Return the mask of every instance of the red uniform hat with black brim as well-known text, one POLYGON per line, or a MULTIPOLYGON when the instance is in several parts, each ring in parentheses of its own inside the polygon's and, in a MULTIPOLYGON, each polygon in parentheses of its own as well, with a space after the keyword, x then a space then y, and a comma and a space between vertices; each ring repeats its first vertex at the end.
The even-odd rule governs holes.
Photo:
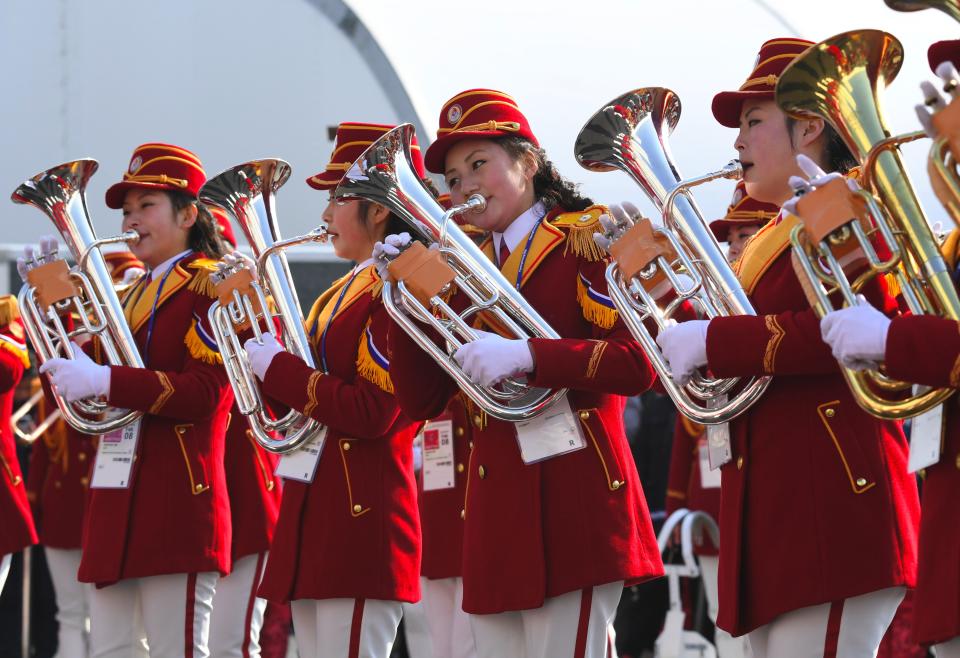
POLYGON ((931 71, 936 72, 937 67, 944 62, 951 62, 956 68, 960 69, 960 40, 946 40, 933 43, 928 49, 928 61, 931 71))
POLYGON ((724 242, 728 240, 730 230, 735 227, 762 226, 777 217, 780 209, 775 205, 758 201, 747 195, 744 182, 739 180, 730 205, 724 218, 713 221, 709 224, 709 228, 719 242, 724 242))
POLYGON ((137 147, 134 151, 127 170, 124 174, 122 181, 111 186, 106 193, 106 204, 109 208, 118 209, 122 208, 127 191, 134 188, 185 192, 195 199, 206 178, 200 159, 194 153, 181 147, 160 143, 148 143, 137 147))
MULTIPOLYGON (((330 160, 323 171, 305 180, 312 188, 320 190, 330 190, 337 187, 345 174, 370 145, 397 126, 382 124, 349 122, 339 124, 336 135, 334 147, 330 160)), ((415 135, 411 147, 411 153, 414 169, 421 179, 426 178, 421 151, 415 135)))
POLYGON ((525 138, 539 148, 539 143, 532 131, 528 121, 513 98, 503 92, 487 89, 471 89, 458 94, 446 102, 441 109, 437 138, 426 151, 425 162, 428 171, 439 174, 444 172, 446 154, 453 145, 465 139, 486 139, 504 136, 517 136, 525 138))
POLYGON ((812 41, 793 38, 780 38, 767 41, 761 47, 753 70, 746 80, 737 91, 720 92, 714 98, 712 104, 713 115, 721 125, 731 128, 739 127, 741 113, 744 103, 751 100, 773 100, 778 77, 788 65, 811 46, 815 45, 812 41))

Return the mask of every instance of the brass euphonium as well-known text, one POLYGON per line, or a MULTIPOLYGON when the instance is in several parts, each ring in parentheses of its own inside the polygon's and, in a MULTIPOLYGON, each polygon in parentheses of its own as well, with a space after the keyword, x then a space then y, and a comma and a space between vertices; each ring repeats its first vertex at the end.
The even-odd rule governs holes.
POLYGON ((930 8, 942 11, 950 16, 956 21, 960 21, 960 2, 957 0, 884 0, 888 7, 897 11, 906 12, 912 12, 930 8))
MULTIPOLYGON (((955 223, 960 227, 960 128, 958 128, 960 113, 960 79, 950 64, 944 62, 937 71, 944 78, 943 89, 950 101, 948 106, 939 110, 931 117, 930 122, 935 131, 934 140, 928 159, 928 171, 933 190, 955 223)), ((936 99, 926 99, 926 105, 932 106, 936 99)))
POLYGON ((470 399, 491 416, 506 421, 519 421, 535 417, 564 395, 566 391, 534 388, 521 381, 509 379, 494 387, 483 387, 473 383, 452 356, 461 345, 478 337, 467 321, 479 312, 491 317, 515 338, 560 338, 557 334, 452 219, 456 215, 483 207, 486 201, 478 194, 445 212, 421 181, 412 165, 410 148, 415 129, 409 124, 403 124, 386 133, 369 147, 346 173, 334 194, 337 200, 366 199, 385 206, 407 223, 414 234, 429 244, 438 243, 440 251, 456 275, 452 282, 471 300, 471 306, 458 316, 437 294, 430 298, 428 308, 400 280, 396 285, 384 280, 382 297, 386 310, 402 329, 447 372, 470 399), (421 322, 431 326, 445 340, 445 348, 436 345, 421 327, 421 322))
MULTIPOLYGON (((793 256, 806 280, 804 288, 812 306, 820 317, 835 308, 830 296, 838 292, 846 305, 855 305, 857 292, 872 278, 885 272, 895 277, 913 314, 930 314, 960 320, 960 303, 947 266, 914 191, 897 149, 899 144, 925 136, 920 132, 891 137, 880 110, 879 89, 894 79, 902 64, 903 50, 897 38, 876 29, 842 33, 811 47, 784 70, 776 85, 776 101, 789 115, 818 115, 834 128, 862 166, 860 195, 869 209, 875 230, 854 219, 813 244, 801 224, 792 231, 793 256), (835 254, 851 245, 863 251, 866 265, 851 282, 835 254), (890 251, 890 257, 880 256, 870 240, 878 232, 890 251)), ((908 397, 901 392, 910 386, 890 380, 877 371, 856 371, 840 368, 858 404, 874 416, 889 419, 912 417, 936 406, 953 392, 949 389, 924 390, 908 397)))
MULTIPOLYGON (((101 246, 120 242, 135 243, 140 236, 131 230, 117 237, 97 239, 87 211, 84 194, 87 183, 99 166, 95 160, 82 158, 47 170, 24 182, 13 193, 11 198, 14 203, 31 205, 43 211, 52 221, 77 263, 69 272, 64 261, 56 260, 46 263, 27 263, 31 273, 19 292, 18 299, 26 332, 41 362, 58 357, 73 358, 70 340, 85 333, 98 340, 109 365, 144 367, 132 333, 127 323, 108 268, 100 251, 101 246), (43 271, 50 272, 65 285, 52 292, 41 290, 31 283, 32 276, 43 271), (78 327, 68 332, 61 319, 61 315, 71 313, 78 319, 78 327), (47 268, 62 268, 61 272, 47 268)), ((143 412, 111 408, 99 399, 89 399, 68 403, 54 391, 58 407, 65 420, 79 432, 94 435, 113 431, 139 419, 143 412)))
POLYGON ((748 409, 764 392, 771 378, 715 379, 697 373, 686 387, 677 386, 647 321, 662 330, 686 301, 706 317, 757 314, 715 239, 688 189, 720 178, 739 179, 743 173, 735 160, 719 171, 682 181, 666 139, 680 118, 681 105, 676 95, 669 89, 654 87, 633 90, 607 103, 587 121, 577 137, 574 150, 578 162, 588 170, 602 172, 620 170, 631 176, 662 214, 663 228, 654 227, 648 220, 619 228, 628 231, 610 247, 615 256, 606 272, 609 293, 627 327, 645 351, 668 393, 684 416, 703 424, 717 424, 729 421, 748 409), (619 249, 645 250, 648 256, 624 273, 624 260, 617 257, 619 249), (651 290, 651 284, 661 279, 666 295, 651 290))
POLYGON ((280 418, 273 418, 266 405, 258 382, 239 337, 239 330, 249 325, 258 341, 264 332, 273 334, 290 353, 300 358, 312 368, 316 367, 305 329, 300 305, 284 250, 295 245, 326 240, 326 230, 319 228, 305 235, 282 240, 276 216, 275 199, 277 190, 287 181, 291 172, 290 164, 278 159, 263 159, 237 165, 208 180, 199 193, 200 201, 223 208, 241 227, 253 252, 260 283, 251 280, 244 295, 234 288, 229 299, 214 302, 208 314, 240 412, 246 416, 255 440, 269 452, 286 453, 294 451, 324 431, 324 425, 292 409, 280 418), (282 327, 282 337, 276 335, 275 318, 282 327), (277 312, 271 313, 268 296, 277 312))

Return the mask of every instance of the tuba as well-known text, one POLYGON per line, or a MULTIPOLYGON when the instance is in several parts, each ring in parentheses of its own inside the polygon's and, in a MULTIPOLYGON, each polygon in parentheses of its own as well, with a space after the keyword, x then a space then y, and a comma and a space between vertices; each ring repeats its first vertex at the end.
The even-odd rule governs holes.
POLYGON ((960 1, 956 0, 884 0, 886 5, 892 9, 903 12, 913 12, 929 8, 938 9, 952 17, 955 21, 960 21, 960 1))
MULTIPOLYGON (((922 131, 891 137, 880 110, 878 90, 896 77, 903 60, 903 48, 894 36, 874 29, 843 33, 811 47, 784 70, 776 85, 776 101, 789 114, 818 115, 831 125, 862 164, 861 182, 865 189, 857 193, 867 208, 875 228, 858 220, 850 221, 816 240, 801 223, 791 233, 794 260, 812 308, 821 317, 836 307, 829 296, 838 292, 846 305, 855 305, 858 290, 877 275, 888 273, 895 278, 912 313, 929 314, 960 320, 960 303, 946 263, 917 198, 899 154, 898 145, 926 136, 922 131), (837 255, 853 248, 863 252, 866 264, 851 281, 837 255), (891 251, 888 257, 877 253, 870 240, 878 233, 891 251)), ((909 385, 891 380, 878 371, 856 371, 840 368, 858 404, 874 416, 887 419, 909 418, 932 408, 953 394, 951 389, 923 389, 909 396, 901 394, 909 385)))
MULTIPOLYGON (((229 278, 221 282, 227 287, 209 310, 208 314, 240 412, 246 416, 255 440, 266 450, 276 453, 286 453, 294 451, 324 431, 324 425, 292 409, 279 419, 271 417, 238 333, 249 325, 258 341, 266 331, 277 338, 274 320, 281 325, 286 350, 302 359, 312 368, 316 367, 306 334, 301 309, 284 250, 295 245, 326 241, 326 231, 321 228, 299 237, 282 240, 276 218, 275 200, 277 191, 287 180, 291 172, 290 164, 278 159, 263 159, 237 165, 208 180, 199 193, 200 201, 222 208, 235 219, 242 229, 253 252, 260 280, 266 289, 248 277, 241 287, 231 286, 229 278), (276 314, 269 311, 268 294, 272 299, 276 314)), ((243 277, 246 270, 242 271, 225 273, 243 277)))
POLYGON ((414 130, 411 124, 403 124, 386 133, 369 147, 346 173, 333 195, 339 200, 366 199, 385 206, 405 221, 416 235, 429 244, 439 243, 439 250, 453 274, 451 281, 471 300, 471 305, 459 315, 436 294, 423 301, 404 281, 384 281, 382 295, 386 310, 398 325, 450 375, 469 398, 489 415, 504 421, 517 422, 535 417, 564 395, 566 391, 534 388, 521 381, 509 379, 494 387, 483 387, 473 383, 452 356, 461 345, 476 339, 477 335, 468 323, 471 316, 481 313, 505 329, 513 338, 526 339, 530 337, 555 338, 560 337, 502 275, 500 271, 452 220, 453 216, 484 208, 486 201, 476 194, 463 204, 445 211, 421 181, 412 166, 410 151, 414 130), (446 348, 436 345, 419 323, 430 325, 444 340, 446 348))
POLYGON ((643 348, 671 398, 682 413, 699 424, 725 423, 747 410, 764 392, 771 378, 760 377, 744 382, 738 379, 714 379, 698 373, 686 387, 677 386, 647 321, 662 330, 686 301, 708 318, 756 313, 689 191, 693 187, 719 179, 740 179, 742 172, 737 160, 718 171, 688 180, 682 180, 671 154, 667 138, 679 120, 681 108, 679 98, 669 89, 654 87, 633 90, 605 104, 581 129, 573 149, 577 161, 586 169, 599 172, 622 170, 630 176, 662 213, 663 227, 655 227, 647 220, 619 228, 626 233, 609 248, 614 259, 605 271, 609 293, 627 327, 643 348))
MULTIPOLYGON (((97 239, 87 211, 84 194, 87 183, 99 166, 95 160, 82 158, 47 170, 24 182, 11 194, 13 203, 33 205, 49 216, 78 264, 70 270, 63 260, 27 263, 30 270, 18 297, 26 333, 42 363, 56 357, 73 358, 70 339, 82 334, 97 338, 109 364, 139 368, 145 367, 127 323, 108 268, 100 251, 101 246, 122 242, 134 243, 140 238, 136 232, 128 231, 116 237, 97 239), (62 314, 72 312, 79 320, 79 327, 69 332, 60 318, 62 314)), ((143 412, 112 408, 96 398, 69 403, 54 391, 57 406, 64 419, 79 432, 94 435, 116 430, 139 419, 143 412)))
MULTIPOLYGON (((928 172, 933 190, 955 223, 960 226, 960 159, 960 131, 953 127, 957 125, 956 117, 960 114, 960 101, 956 92, 960 87, 960 80, 951 73, 947 74, 938 69, 944 77, 949 79, 944 82, 943 91, 954 98, 949 105, 934 114, 931 121, 936 132, 928 159, 928 172)), ((927 104, 932 103, 931 99, 927 99, 927 104)))

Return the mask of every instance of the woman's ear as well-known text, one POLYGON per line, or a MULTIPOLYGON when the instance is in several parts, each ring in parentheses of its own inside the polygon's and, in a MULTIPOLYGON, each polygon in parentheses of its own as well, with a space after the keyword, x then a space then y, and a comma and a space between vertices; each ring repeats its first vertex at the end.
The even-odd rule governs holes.
POLYGON ((178 212, 178 220, 180 220, 180 226, 188 229, 194 225, 197 219, 199 212, 197 205, 194 203, 190 203, 178 212))
POLYGON ((824 132, 825 126, 825 122, 821 117, 811 116, 795 120, 793 127, 793 142, 797 147, 798 150, 802 149, 806 150, 819 139, 824 132))
POLYGON ((539 165, 537 157, 533 150, 526 150, 521 157, 521 165, 524 176, 527 180, 532 180, 536 174, 539 167, 539 165))
POLYGON ((368 208, 366 220, 370 226, 374 234, 377 234, 382 225, 385 225, 390 215, 390 210, 381 204, 375 203, 371 203, 368 208))

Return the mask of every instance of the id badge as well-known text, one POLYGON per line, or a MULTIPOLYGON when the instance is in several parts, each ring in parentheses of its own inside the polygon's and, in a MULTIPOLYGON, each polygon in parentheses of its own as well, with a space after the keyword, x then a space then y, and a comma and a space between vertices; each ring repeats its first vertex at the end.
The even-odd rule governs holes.
POLYGON ((533 420, 519 422, 514 424, 515 431, 522 459, 525 464, 531 464, 584 448, 586 444, 578 418, 573 412, 568 397, 565 397, 533 420))
MULTIPOLYGON (((935 464, 939 461, 941 454, 944 423, 944 407, 942 403, 935 407, 915 417, 911 421, 908 472, 912 473, 935 464)), ((927 387, 918 387, 914 386, 914 396, 927 387)))
POLYGON ((455 484, 454 471, 453 420, 440 420, 426 423, 422 432, 423 474, 423 491, 432 491, 453 488, 455 484))
POLYGON ((129 487, 133 461, 136 454, 141 424, 141 418, 123 427, 100 436, 93 473, 90 484, 90 488, 107 489, 121 489, 129 487))
POLYGON ((721 488, 721 470, 718 468, 711 468, 710 464, 709 451, 706 441, 699 444, 699 466, 701 486, 704 489, 721 488))
POLYGON ((326 438, 327 429, 325 426, 320 433, 297 450, 291 453, 285 454, 279 460, 275 474, 285 479, 295 480, 309 484, 313 481, 326 438))

